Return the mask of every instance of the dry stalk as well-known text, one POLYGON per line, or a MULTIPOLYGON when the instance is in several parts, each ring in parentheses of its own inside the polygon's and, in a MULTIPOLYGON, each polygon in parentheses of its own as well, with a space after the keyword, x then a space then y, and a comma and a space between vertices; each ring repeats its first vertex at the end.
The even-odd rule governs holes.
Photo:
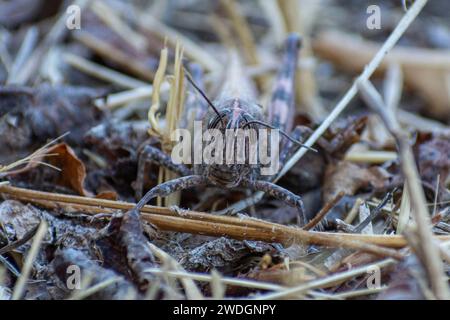
MULTIPOLYGON (((221 277, 221 281, 223 284, 264 290, 280 291, 286 288, 279 285, 257 281, 238 278, 226 277, 221 277)), ((158 268, 146 269, 147 272, 155 274, 163 274, 163 273, 172 277, 190 279, 198 281, 211 282, 213 281, 213 275, 198 273, 187 272, 175 271, 165 271, 158 268)))
MULTIPOLYGON (((182 266, 173 258, 165 252, 157 247, 150 243, 149 244, 150 248, 155 256, 162 262, 162 267, 157 269, 165 275, 171 272, 179 272, 184 273, 186 272, 182 266)), ((181 282, 184 288, 188 299, 200 300, 204 299, 204 297, 200 290, 197 286, 193 280, 187 277, 181 277, 181 282)))
POLYGON ((168 49, 164 47, 161 51, 160 59, 158 68, 155 74, 155 77, 153 82, 152 99, 152 103, 149 110, 148 114, 148 118, 150 125, 149 134, 160 138, 162 135, 157 114, 160 108, 160 94, 161 86, 164 80, 167 67, 168 57, 168 49))
POLYGON ((138 77, 148 81, 152 81, 154 75, 153 70, 144 64, 135 59, 130 59, 130 56, 125 53, 116 47, 94 35, 90 34, 87 32, 81 31, 83 32, 75 33, 74 38, 88 48, 93 51, 100 56, 107 60, 111 61, 115 63, 125 70, 138 77))
POLYGON ((143 29, 158 36, 162 39, 167 39, 167 41, 171 46, 176 47, 176 43, 179 42, 183 46, 186 55, 196 61, 208 70, 212 72, 217 71, 222 69, 221 64, 211 55, 205 50, 194 42, 177 31, 162 23, 152 16, 146 13, 142 13, 140 17, 136 23, 143 29))
MULTIPOLYGON (((162 149, 166 154, 170 154, 173 143, 171 139, 172 132, 177 128, 180 119, 179 118, 183 111, 185 95, 183 59, 183 48, 177 42, 175 53, 174 74, 170 82, 170 94, 165 114, 166 126, 163 131, 159 126, 159 122, 156 114, 160 108, 160 89, 165 77, 168 60, 168 49, 164 48, 161 52, 160 63, 157 70, 153 84, 152 104, 147 115, 151 126, 148 134, 158 137, 161 141, 162 149)), ((158 179, 158 184, 174 179, 176 175, 168 169, 160 168, 158 179)), ((166 197, 165 206, 177 205, 179 202, 180 193, 176 193, 166 197)), ((159 206, 162 202, 159 196, 157 200, 159 206)))
POLYGON ((66 63, 79 70, 89 75, 97 78, 117 85, 122 87, 126 89, 133 89, 143 87, 147 85, 146 83, 137 79, 133 78, 121 73, 98 64, 92 62, 79 56, 72 54, 66 53, 63 57, 66 63))
POLYGON ((410 219, 411 211, 411 202, 408 189, 407 187, 407 183, 405 182, 404 184, 402 197, 400 207, 398 218, 397 227, 396 232, 397 230, 397 234, 402 234, 407 227, 410 219))
MULTIPOLYGON (((191 211, 176 212, 164 207, 145 206, 142 210, 143 219, 155 225, 162 230, 192 233, 219 237, 224 236, 240 240, 256 240, 268 242, 278 242, 288 246, 295 243, 307 245, 312 244, 334 247, 344 247, 371 253, 382 256, 387 256, 400 259, 404 256, 397 251, 387 248, 401 248, 408 245, 402 236, 390 235, 374 235, 346 234, 322 232, 314 232, 249 218, 240 218, 224 216, 216 216, 211 214, 191 211)), ((64 209, 80 206, 82 210, 86 207, 96 208, 95 212, 84 212, 90 214, 104 212, 111 210, 131 210, 136 204, 116 201, 50 193, 19 188, 4 185, 0 185, 0 193, 4 194, 23 201, 38 202, 42 205, 52 202, 64 209)), ((437 236, 439 240, 446 241, 450 240, 450 236, 437 236)))
POLYGON ((259 60, 257 50, 254 37, 245 17, 241 15, 242 10, 239 9, 238 3, 234 0, 222 0, 221 4, 228 16, 231 20, 233 27, 242 46, 243 52, 247 61, 251 65, 259 65, 259 60))
POLYGON ((281 8, 279 6, 277 0, 259 0, 258 2, 270 24, 270 31, 272 34, 276 44, 280 47, 283 45, 287 33, 286 26, 281 8))
MULTIPOLYGON (((174 73, 172 80, 169 98, 166 110, 166 125, 165 132, 162 138, 162 150, 167 154, 171 153, 173 145, 171 138, 173 132, 177 129, 181 114, 183 114, 185 95, 183 57, 183 53, 184 49, 177 43, 175 52, 174 73)), ((168 169, 160 168, 159 175, 162 179, 159 179, 158 184, 171 180, 177 177, 177 175, 168 169)), ((165 205, 168 207, 174 205, 178 205, 180 201, 180 192, 176 192, 165 198, 165 205)))
POLYGON ((112 277, 103 281, 81 291, 75 291, 75 293, 71 296, 69 300, 81 300, 86 298, 110 286, 121 281, 123 281, 123 277, 112 277))
MULTIPOLYGON (((262 300, 285 298, 291 296, 300 294, 312 289, 319 288, 325 288, 330 287, 355 276, 365 273, 367 273, 369 266, 361 266, 347 271, 335 274, 314 280, 289 289, 264 295, 257 296, 256 298, 262 300)), ((376 266, 380 269, 391 265, 396 263, 396 261, 391 259, 387 259, 370 265, 371 267, 376 266)))
POLYGON ((341 190, 332 200, 325 204, 321 210, 316 214, 314 218, 309 221, 302 229, 307 230, 309 230, 315 227, 336 204, 344 197, 345 193, 341 190))
POLYGON ((21 46, 11 67, 8 73, 8 77, 6 83, 8 84, 12 84, 16 83, 16 78, 20 71, 23 66, 31 55, 36 44, 38 40, 39 34, 37 27, 30 27, 27 32, 25 36, 21 46))
MULTIPOLYGON (((98 108, 103 109, 115 109, 126 104, 141 100, 150 99, 153 94, 153 86, 147 85, 134 89, 120 92, 108 95, 106 99, 102 98, 95 99, 95 104, 98 108)), ((160 92, 167 92, 170 86, 168 82, 164 82, 161 86, 160 92)))
MULTIPOLYGON (((66 28, 66 21, 67 17, 65 14, 61 14, 45 37, 41 42, 39 46, 35 49, 18 73, 16 73, 14 80, 14 84, 25 84, 36 71, 39 67, 43 60, 45 56, 49 51, 49 49, 59 42, 64 38, 68 31, 68 28, 66 28)), ((90 0, 75 0, 72 4, 76 5, 82 10, 89 4, 90 0)))
POLYGON ((18 160, 8 165, 4 166, 0 165, 0 178, 3 178, 9 175, 17 174, 26 170, 33 166, 39 165, 39 164, 47 166, 58 171, 61 170, 60 169, 52 165, 42 161, 44 157, 54 156, 55 154, 48 153, 49 147, 55 144, 59 140, 60 140, 68 134, 67 132, 59 137, 49 142, 42 147, 37 150, 30 155, 24 158, 18 160))
POLYGON ((112 7, 108 5, 103 1, 93 1, 90 8, 102 21, 106 25, 137 51, 145 51, 147 44, 147 39, 143 36, 128 26, 121 18, 118 12, 112 7))
POLYGON ((359 163, 381 164, 390 161, 397 159, 397 153, 390 151, 377 151, 368 150, 364 151, 351 151, 346 154, 344 160, 359 163))
POLYGON ((26 283, 29 276, 35 259, 38 253, 41 243, 45 236, 47 232, 47 223, 43 220, 42 220, 38 229, 35 235, 34 240, 30 249, 27 255, 21 274, 14 287, 13 295, 12 296, 12 300, 16 300, 21 299, 24 292, 26 283))
POLYGON ((408 136, 401 128, 397 120, 396 110, 397 106, 396 104, 385 105, 383 99, 370 82, 366 79, 360 79, 357 84, 362 96, 366 102, 381 118, 396 141, 400 159, 401 169, 405 179, 405 183, 410 196, 412 211, 416 224, 417 230, 417 240, 420 251, 423 256, 422 263, 428 275, 429 282, 433 290, 435 296, 440 299, 450 299, 449 288, 444 276, 444 270, 438 247, 433 237, 425 195, 420 182, 420 178, 409 141, 408 136))

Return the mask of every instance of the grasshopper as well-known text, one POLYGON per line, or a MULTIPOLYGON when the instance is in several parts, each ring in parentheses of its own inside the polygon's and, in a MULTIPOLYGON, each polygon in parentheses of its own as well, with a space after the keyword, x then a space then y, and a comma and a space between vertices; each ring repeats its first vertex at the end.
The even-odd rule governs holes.
MULTIPOLYGON (((279 151, 279 161, 282 166, 287 159, 298 147, 298 140, 303 132, 299 127, 292 130, 295 111, 294 100, 294 93, 296 72, 301 40, 300 36, 296 34, 290 34, 286 41, 283 61, 279 69, 270 104, 265 118, 262 107, 258 104, 250 83, 239 69, 239 63, 231 63, 228 67, 227 77, 219 97, 212 103, 196 84, 195 80, 188 76, 189 81, 200 93, 208 104, 199 104, 195 113, 197 118, 202 119, 203 127, 217 129, 222 132, 226 130, 241 130, 255 129, 263 127, 278 130, 286 139, 280 140, 279 151)), ((272 176, 261 177, 258 165, 242 164, 223 164, 195 165, 192 169, 183 164, 177 164, 173 162, 171 157, 155 147, 145 146, 142 150, 138 166, 137 195, 140 196, 144 171, 143 167, 146 162, 151 162, 164 167, 178 174, 180 178, 165 182, 153 188, 144 195, 134 209, 139 211, 152 199, 156 197, 164 197, 174 192, 194 187, 211 185, 216 187, 229 188, 241 187, 255 191, 261 191, 298 209, 298 225, 306 224, 305 211, 301 197, 271 182, 272 176)), ((249 151, 245 149, 247 156, 249 151)))

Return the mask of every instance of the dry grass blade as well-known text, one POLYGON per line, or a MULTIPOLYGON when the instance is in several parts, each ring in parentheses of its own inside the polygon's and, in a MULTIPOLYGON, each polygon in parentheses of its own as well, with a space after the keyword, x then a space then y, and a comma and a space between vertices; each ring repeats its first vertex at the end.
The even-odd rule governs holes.
MULTIPOLYGON (((174 70, 168 103, 166 109, 166 115, 165 117, 167 126, 166 126, 164 134, 162 137, 162 149, 165 154, 170 154, 172 150, 174 143, 172 140, 172 134, 178 127, 180 116, 183 112, 185 97, 185 92, 184 79, 185 79, 183 63, 183 57, 184 49, 177 42, 175 53, 174 70)), ((171 180, 178 176, 168 169, 160 168, 159 175, 161 179, 159 179, 158 184, 171 180)), ((179 205, 180 199, 180 193, 178 192, 165 198, 164 202, 166 206, 179 205)))
POLYGON ((177 31, 160 22, 152 16, 146 13, 142 13, 141 17, 139 18, 137 22, 140 27, 148 31, 161 37, 161 39, 166 39, 174 48, 179 41, 185 50, 186 55, 193 59, 210 71, 217 71, 222 69, 220 63, 211 55, 201 47, 194 42, 177 31))
POLYGON ((148 114, 148 118, 151 128, 150 126, 149 134, 154 136, 161 137, 162 133, 159 127, 159 123, 158 118, 156 113, 157 113, 160 107, 160 96, 161 86, 164 80, 165 75, 167 67, 168 57, 168 49, 164 48, 161 52, 159 64, 158 68, 155 74, 155 77, 153 82, 152 99, 152 103, 149 110, 148 114))
MULTIPOLYGON (((220 278, 221 283, 228 285, 240 286, 242 287, 258 289, 275 291, 279 291, 285 289, 285 287, 271 283, 267 283, 260 281, 249 280, 245 279, 225 277, 220 278)), ((162 274, 164 273, 169 276, 183 279, 184 278, 200 281, 211 282, 215 280, 213 275, 198 273, 187 272, 173 271, 165 271, 158 268, 153 268, 151 269, 145 270, 150 273, 157 274, 162 274)))
POLYGON ((380 115, 387 128, 396 140, 399 152, 401 169, 404 176, 412 207, 412 212, 415 219, 417 230, 417 242, 423 257, 422 263, 427 271, 429 281, 436 297, 442 299, 450 299, 450 294, 447 282, 444 275, 444 269, 438 247, 432 233, 428 209, 424 192, 420 183, 420 178, 409 141, 407 134, 403 132, 397 120, 396 109, 396 105, 388 105, 386 106, 382 98, 370 82, 367 80, 359 79, 358 86, 362 96, 366 102, 374 111, 380 115))
MULTIPOLYGON (((264 300, 286 298, 291 296, 295 296, 303 293, 309 290, 317 288, 325 288, 330 287, 337 284, 350 278, 367 272, 369 266, 360 266, 362 267, 355 268, 348 271, 335 274, 319 279, 311 281, 301 285, 278 292, 257 296, 256 299, 264 300)), ((376 266, 381 269, 389 266, 396 263, 395 260, 387 259, 380 262, 376 263, 370 265, 370 267, 376 266)))
POLYGON ((87 32, 81 31, 80 33, 76 33, 74 36, 75 39, 93 51, 100 56, 115 63, 132 74, 143 79, 148 81, 152 81, 154 75, 152 70, 147 66, 143 63, 139 61, 134 59, 130 59, 130 56, 116 47, 102 39, 87 32))
MULTIPOLYGON (((251 30, 244 16, 239 12, 243 12, 239 8, 239 4, 234 0, 226 0, 221 2, 222 6, 231 20, 235 31, 239 40, 248 64, 253 65, 259 65, 259 60, 258 53, 254 38, 251 30)), ((265 82, 265 78, 262 76, 258 76, 256 79, 260 87, 264 87, 265 82)))
MULTIPOLYGON (((40 44, 33 52, 20 70, 15 76, 14 83, 19 84, 23 84, 27 83, 31 76, 36 72, 45 56, 53 46, 59 42, 69 30, 66 26, 67 15, 61 14, 40 44)), ((71 4, 78 6, 82 10, 89 4, 89 0, 76 0, 71 4)))
MULTIPOLYGON (((185 271, 182 267, 176 260, 153 244, 149 243, 150 248, 155 256, 161 260, 163 265, 162 265, 161 269, 157 269, 165 275, 170 274, 172 268, 175 272, 185 273, 185 271)), ((186 292, 186 295, 188 299, 200 300, 204 298, 202 293, 193 280, 187 277, 181 277, 181 282, 183 285, 186 292)))
POLYGON ((95 285, 84 290, 76 291, 75 292, 70 298, 70 300, 81 300, 86 298, 108 287, 109 286, 119 282, 123 280, 123 278, 121 277, 112 277, 108 279, 106 279, 106 280, 96 284, 95 285))
POLYGON ((92 62, 79 56, 72 54, 65 53, 63 57, 66 63, 79 70, 89 75, 105 81, 111 83, 118 85, 126 89, 132 89, 141 87, 145 87, 147 84, 139 80, 128 76, 116 71, 92 62))
POLYGON ((90 8, 105 24, 125 41, 133 47, 137 51, 142 51, 146 49, 147 43, 147 39, 143 36, 136 32, 125 23, 114 9, 106 3, 102 1, 93 1, 90 8))
MULTIPOLYGON (((149 85, 148 85, 130 90, 120 92, 108 95, 106 99, 100 98, 95 100, 95 105, 102 109, 114 109, 129 103, 137 101, 151 98, 153 94, 153 86, 149 85)), ((170 86, 168 82, 164 82, 161 86, 160 92, 167 92, 170 86)))
POLYGON ((70 133, 65 133, 59 137, 49 142, 42 147, 37 150, 30 155, 22 159, 20 159, 8 165, 4 166, 0 166, 0 178, 3 178, 9 175, 16 174, 28 169, 29 166, 36 164, 41 164, 52 168, 59 171, 60 169, 40 160, 44 157, 48 156, 52 156, 55 154, 48 154, 48 148, 53 145, 59 140, 60 140, 64 137, 70 133))
POLYGON ((13 64, 10 71, 9 70, 8 78, 6 82, 8 84, 12 84, 17 83, 15 79, 20 70, 31 55, 34 48, 38 40, 39 33, 37 27, 32 27, 28 29, 22 44, 17 54, 13 64))
POLYGON ((41 243, 45 236, 47 232, 47 223, 43 220, 42 220, 36 233, 31 247, 27 255, 24 266, 23 266, 21 274, 14 287, 12 299, 17 300, 22 298, 25 288, 26 283, 29 276, 35 259, 38 253, 41 243))

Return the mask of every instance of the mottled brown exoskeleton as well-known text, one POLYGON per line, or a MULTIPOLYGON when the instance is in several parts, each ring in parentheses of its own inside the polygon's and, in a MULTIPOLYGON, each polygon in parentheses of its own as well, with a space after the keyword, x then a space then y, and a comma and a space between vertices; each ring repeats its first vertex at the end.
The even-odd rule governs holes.
MULTIPOLYGON (((262 107, 258 104, 249 81, 245 81, 245 76, 240 69, 236 58, 227 68, 227 78, 219 96, 214 102, 210 101, 196 85, 196 80, 189 79, 204 97, 212 109, 208 110, 208 104, 197 104, 195 112, 195 119, 202 119, 204 128, 214 128, 223 131, 227 129, 256 129, 266 127, 279 130, 287 139, 280 139, 280 149, 279 160, 281 167, 289 155, 299 147, 295 141, 301 136, 301 130, 292 130, 295 110, 294 101, 295 78, 301 39, 297 34, 290 34, 287 39, 283 61, 280 66, 271 101, 265 118, 262 107)), ((210 185, 225 188, 243 187, 256 191, 262 191, 298 209, 298 222, 301 226, 306 222, 303 204, 301 197, 269 181, 274 176, 260 176, 258 165, 242 164, 226 164, 196 165, 192 169, 182 164, 175 164, 170 156, 151 146, 146 146, 142 151, 139 163, 137 185, 138 197, 142 188, 142 180, 144 172, 144 163, 149 161, 169 169, 181 177, 156 186, 146 193, 138 203, 135 209, 140 210, 148 201, 157 196, 164 197, 174 192, 193 187, 210 185)), ((192 69, 194 79, 198 71, 192 69)))

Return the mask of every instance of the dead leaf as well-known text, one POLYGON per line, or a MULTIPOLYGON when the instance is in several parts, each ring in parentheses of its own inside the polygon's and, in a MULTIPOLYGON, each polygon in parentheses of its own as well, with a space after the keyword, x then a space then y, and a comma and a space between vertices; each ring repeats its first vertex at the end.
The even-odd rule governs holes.
POLYGON ((376 189, 380 189, 384 187, 390 175, 386 171, 381 168, 376 166, 367 168, 347 161, 341 161, 334 164, 328 165, 325 174, 323 190, 323 198, 325 203, 330 201, 341 191, 348 195, 354 195, 358 190, 371 187, 376 189))
POLYGON ((6 201, 0 204, 0 224, 2 228, 5 232, 9 240, 11 241, 23 238, 25 235, 39 224, 41 220, 41 214, 38 210, 31 206, 26 206, 16 201, 6 201))
POLYGON ((114 200, 118 200, 119 196, 118 195, 115 191, 111 191, 107 190, 109 191, 102 191, 95 196, 95 198, 102 199, 111 200, 116 201, 114 200))
POLYGON ((450 135, 440 134, 419 134, 415 147, 414 146, 420 173, 424 186, 434 194, 438 183, 438 176, 439 178, 439 189, 437 198, 438 202, 444 202, 450 200, 450 193, 447 188, 450 183, 450 135))
POLYGON ((92 196, 91 193, 84 189, 84 181, 86 177, 86 169, 83 163, 76 155, 71 147, 64 143, 60 143, 52 147, 48 150, 48 154, 57 154, 54 156, 47 156, 44 161, 60 169, 61 171, 58 178, 58 184, 71 188, 80 195, 85 196, 92 196))

